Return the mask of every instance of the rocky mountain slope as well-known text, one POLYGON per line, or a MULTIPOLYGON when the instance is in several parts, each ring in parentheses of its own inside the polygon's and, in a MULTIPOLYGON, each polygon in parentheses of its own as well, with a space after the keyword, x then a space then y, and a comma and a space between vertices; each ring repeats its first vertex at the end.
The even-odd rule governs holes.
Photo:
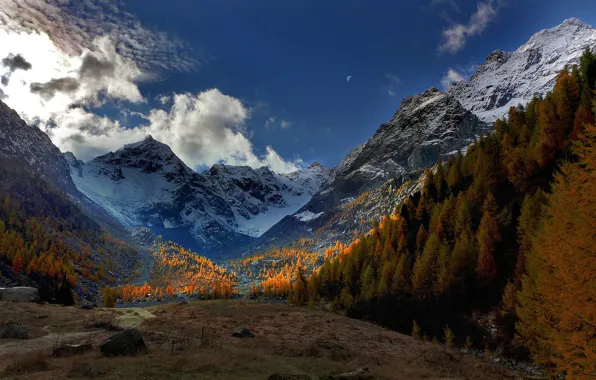
POLYGON ((253 237, 259 236, 286 215, 293 213, 309 201, 311 197, 328 177, 328 170, 320 165, 314 164, 304 170, 286 175, 279 175, 266 168, 232 167, 218 164, 201 175, 188 167, 165 145, 148 136, 144 141, 127 145, 117 151, 96 158, 86 163, 78 160, 70 153, 64 154, 70 165, 73 179, 78 189, 126 226, 145 226, 167 239, 174 240, 203 254, 217 253, 228 247, 245 243, 253 237))
POLYGON ((312 237, 317 230, 322 244, 349 239, 355 229, 370 228, 359 224, 361 220, 371 221, 384 214, 391 213, 396 204, 396 198, 383 196, 388 188, 398 189, 405 180, 413 180, 419 177, 422 169, 432 167, 440 157, 444 159, 469 146, 475 138, 489 132, 490 127, 464 108, 454 97, 435 88, 431 88, 425 92, 405 99, 390 121, 381 125, 376 132, 367 142, 352 150, 338 166, 332 169, 329 179, 320 192, 314 195, 311 201, 293 215, 285 218, 245 249, 243 253, 267 248, 273 245, 286 244, 303 237, 312 237), (344 212, 347 208, 351 210, 348 214, 344 212))
POLYGON ((566 66, 578 63, 578 59, 586 48, 594 49, 596 45, 596 29, 576 18, 572 18, 553 28, 540 31, 530 38, 530 40, 514 52, 495 51, 488 56, 485 63, 481 65, 468 81, 452 84, 447 92, 458 99, 465 108, 471 111, 484 121, 491 122, 507 114, 510 107, 520 104, 527 104, 535 94, 544 94, 554 87, 556 74, 566 66))
POLYGON ((76 196, 77 191, 71 179, 69 167, 61 152, 51 141, 47 134, 36 127, 27 125, 16 112, 0 101, 0 162, 9 166, 15 166, 39 175, 47 181, 72 196, 76 196))

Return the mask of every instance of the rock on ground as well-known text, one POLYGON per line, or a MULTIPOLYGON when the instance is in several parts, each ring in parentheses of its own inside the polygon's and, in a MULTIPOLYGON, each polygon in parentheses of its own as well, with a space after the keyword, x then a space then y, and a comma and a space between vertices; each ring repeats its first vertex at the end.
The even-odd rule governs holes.
POLYGON ((246 338, 248 337, 253 338, 256 336, 247 328, 242 327, 240 328, 235 329, 232 335, 233 337, 242 338, 246 338))
POLYGON ((302 374, 285 374, 282 373, 278 374, 273 374, 268 377, 268 380, 313 380, 310 376, 302 374))
POLYGON ((9 323, 5 328, 0 331, 0 338, 11 339, 28 339, 28 332, 24 327, 14 323, 9 323))
POLYGON ((11 288, 0 288, 0 300, 6 301, 25 302, 34 302, 39 300, 39 293, 37 289, 32 287, 15 287, 11 288))
POLYGON ((93 350, 93 345, 89 343, 73 345, 67 345, 56 347, 53 351, 53 357, 69 357, 73 356, 80 355, 93 350))
POLYGON ((106 356, 135 356, 139 354, 143 354, 147 352, 147 347, 139 330, 135 329, 127 329, 112 336, 100 345, 100 352, 106 356))

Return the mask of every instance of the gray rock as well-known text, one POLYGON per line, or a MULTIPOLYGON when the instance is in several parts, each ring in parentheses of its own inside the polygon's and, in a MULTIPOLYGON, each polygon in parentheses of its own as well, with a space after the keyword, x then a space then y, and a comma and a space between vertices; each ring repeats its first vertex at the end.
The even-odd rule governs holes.
POLYGON ((146 353, 147 351, 147 347, 140 332, 136 329, 127 329, 112 336, 100 345, 100 352, 105 356, 134 356, 146 353))
POLYGON ((15 287, 11 288, 0 288, 0 300, 6 301, 23 302, 34 302, 39 300, 39 293, 37 289, 32 287, 15 287))
POLYGON ((247 328, 242 327, 240 328, 235 329, 232 335, 233 337, 242 338, 246 338, 248 337, 253 338, 256 336, 247 328))
POLYGON ((28 333, 26 329, 22 326, 14 323, 9 323, 5 328, 0 331, 0 338, 9 339, 28 339, 28 333))
POLYGON ((273 374, 268 377, 268 380, 313 380, 310 376, 302 374, 286 374, 283 373, 279 374, 273 374))
POLYGON ((89 343, 73 345, 67 345, 56 347, 53 351, 53 357, 69 357, 73 356, 80 355, 93 350, 93 345, 89 343))

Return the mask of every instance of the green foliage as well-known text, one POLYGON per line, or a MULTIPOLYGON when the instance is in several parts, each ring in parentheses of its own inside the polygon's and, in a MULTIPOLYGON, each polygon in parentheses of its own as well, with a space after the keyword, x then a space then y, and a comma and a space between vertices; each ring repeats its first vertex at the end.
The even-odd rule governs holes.
POLYGON ((453 331, 447 326, 446 326, 443 331, 444 335, 444 341, 447 347, 451 347, 454 345, 455 341, 455 335, 453 331))
POLYGON ((416 338, 421 338, 422 332, 422 331, 418 323, 414 320, 413 320, 412 324, 412 328, 411 335, 416 338))

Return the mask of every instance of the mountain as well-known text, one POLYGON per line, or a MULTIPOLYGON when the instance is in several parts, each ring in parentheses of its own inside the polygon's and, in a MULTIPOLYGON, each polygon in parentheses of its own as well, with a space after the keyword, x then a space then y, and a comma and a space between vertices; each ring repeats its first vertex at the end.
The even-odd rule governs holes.
POLYGON ((452 84, 448 89, 448 93, 458 99, 465 108, 471 111, 484 121, 491 122, 507 114, 510 107, 520 104, 527 104, 535 94, 544 94, 553 88, 556 76, 565 66, 578 63, 578 59, 586 48, 594 48, 596 44, 596 29, 573 17, 553 28, 540 31, 530 38, 528 42, 512 53, 498 50, 490 54, 484 63, 479 67, 474 75, 467 81, 452 84))
POLYGON ((400 107, 389 122, 382 124, 371 138, 364 144, 352 150, 340 164, 332 170, 329 180, 321 192, 315 196, 309 204, 309 210, 316 213, 324 211, 351 200, 363 192, 379 186, 391 178, 400 177, 409 172, 429 167, 435 164, 439 157, 445 157, 467 147, 475 137, 488 132, 488 126, 467 110, 452 96, 432 87, 423 93, 404 99, 400 107))
POLYGON ((494 51, 468 81, 453 83, 445 93, 433 88, 421 94, 406 98, 390 121, 382 125, 368 141, 352 150, 338 166, 332 169, 329 180, 307 205, 292 216, 285 218, 254 242, 248 250, 262 249, 274 245, 291 243, 301 237, 312 237, 315 230, 319 239, 326 243, 336 238, 342 240, 354 230, 365 228, 358 223, 349 221, 347 215, 369 221, 395 206, 395 200, 403 197, 385 197, 384 190, 401 187, 404 180, 415 180, 421 173, 420 169, 433 166, 440 154, 443 159, 459 150, 465 151, 475 137, 491 131, 493 121, 507 114, 509 107, 528 103, 535 94, 544 95, 553 88, 556 76, 566 65, 575 64, 585 49, 596 47, 596 29, 577 19, 568 19, 556 27, 538 32, 513 53, 494 51))
POLYGON ((201 175, 184 164, 166 145, 148 136, 142 141, 127 145, 117 151, 96 158, 86 163, 76 159, 72 153, 64 154, 70 166, 72 177, 78 189, 126 226, 146 226, 156 233, 205 254, 218 253, 228 247, 245 243, 260 235, 286 215, 294 212, 307 203, 328 176, 328 170, 317 163, 301 171, 284 175, 276 174, 266 168, 235 167, 222 165, 216 165, 201 175))
POLYGON ((238 232, 255 237, 260 236, 285 216, 293 213, 305 205, 328 178, 330 170, 315 162, 305 169, 287 174, 276 174, 264 166, 255 170, 246 166, 227 166, 219 164, 214 166, 203 174, 210 188, 224 195, 227 202, 234 212, 238 226, 238 232))
POLYGON ((254 251, 276 245, 289 243, 301 237, 312 237, 314 231, 318 231, 317 237, 326 244, 338 240, 347 241, 355 229, 368 228, 360 224, 361 220, 372 221, 385 214, 392 212, 395 205, 415 188, 411 186, 407 192, 385 195, 402 187, 404 181, 417 180, 423 169, 434 166, 439 157, 443 159, 467 148, 476 137, 488 133, 489 126, 463 107, 454 97, 435 88, 431 88, 423 93, 404 99, 399 109, 387 123, 382 124, 369 140, 351 151, 339 165, 331 170, 329 179, 318 193, 298 212, 285 218, 250 245, 245 251, 254 251))
POLYGON ((69 167, 61 152, 51 141, 48 135, 35 126, 30 126, 20 118, 18 114, 0 100, 0 162, 4 165, 15 166, 36 174, 63 191, 72 196, 76 196, 77 191, 71 178, 69 167))

